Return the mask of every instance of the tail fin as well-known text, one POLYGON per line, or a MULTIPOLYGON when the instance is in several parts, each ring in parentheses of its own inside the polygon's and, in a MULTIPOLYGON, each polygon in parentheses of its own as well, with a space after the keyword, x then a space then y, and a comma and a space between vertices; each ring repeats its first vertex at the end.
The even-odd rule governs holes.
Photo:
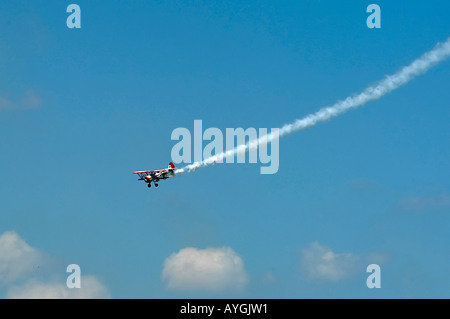
POLYGON ((169 167, 167 168, 171 169, 175 169, 175 165, 171 162, 169 163, 169 167))

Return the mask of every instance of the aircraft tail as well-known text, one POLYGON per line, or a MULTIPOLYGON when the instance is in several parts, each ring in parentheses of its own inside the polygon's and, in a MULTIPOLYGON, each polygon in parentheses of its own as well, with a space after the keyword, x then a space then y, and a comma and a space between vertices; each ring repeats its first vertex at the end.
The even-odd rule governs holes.
POLYGON ((171 169, 175 169, 175 165, 171 162, 169 163, 169 167, 167 168, 171 169))

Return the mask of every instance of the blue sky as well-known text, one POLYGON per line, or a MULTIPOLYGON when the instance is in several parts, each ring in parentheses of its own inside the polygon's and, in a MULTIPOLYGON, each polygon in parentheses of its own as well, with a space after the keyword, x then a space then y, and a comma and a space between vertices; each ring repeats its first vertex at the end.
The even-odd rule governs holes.
POLYGON ((279 127, 359 91, 406 65, 450 36, 447 1, 410 1, 406 3, 387 1, 305 1, 280 2, 204 1, 76 1, 81 8, 81 29, 67 29, 67 1, 3 1, 0 8, 0 297, 43 296, 51 290, 56 297, 175 298, 449 298, 450 239, 449 88, 450 61, 445 61, 396 91, 361 108, 280 140, 280 170, 274 175, 259 175, 260 164, 221 164, 161 182, 158 189, 149 189, 132 174, 135 170, 166 168, 175 141, 169 139, 174 128, 183 127, 193 130, 194 119, 202 119, 204 128, 279 127), (66 266, 73 263, 80 265, 85 286, 75 293, 65 290, 66 266), (366 288, 366 267, 374 262, 381 266, 381 289, 366 288), (368 29, 366 7, 373 2, 381 6, 381 29, 368 29))

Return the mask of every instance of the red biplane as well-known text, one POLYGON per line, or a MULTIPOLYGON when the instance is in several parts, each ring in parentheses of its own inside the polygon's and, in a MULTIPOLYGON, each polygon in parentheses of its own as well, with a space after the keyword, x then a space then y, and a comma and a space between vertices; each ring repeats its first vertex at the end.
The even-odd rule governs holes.
POLYGON ((143 171, 137 171, 132 173, 135 174, 139 175, 139 180, 143 180, 149 185, 147 185, 150 189, 152 181, 154 183, 155 187, 158 187, 158 182, 161 180, 167 179, 172 177, 175 176, 175 165, 171 162, 170 161, 168 168, 159 170, 143 171))

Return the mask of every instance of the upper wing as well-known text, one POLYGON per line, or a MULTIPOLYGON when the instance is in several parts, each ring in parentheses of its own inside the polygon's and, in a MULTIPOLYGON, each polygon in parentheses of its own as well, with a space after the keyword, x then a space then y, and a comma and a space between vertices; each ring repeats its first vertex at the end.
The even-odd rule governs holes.
POLYGON ((151 173, 156 172, 152 170, 153 171, 136 171, 132 173, 135 174, 142 174, 149 173, 147 174, 151 173))
POLYGON ((175 167, 171 162, 169 167, 171 168, 168 168, 159 170, 155 170, 137 171, 133 172, 133 174, 137 174, 142 178, 147 175, 155 176, 156 177, 162 179, 166 179, 174 176, 173 173, 175 167))
POLYGON ((133 172, 133 174, 148 173, 148 174, 153 173, 157 173, 168 172, 168 169, 163 169, 159 170, 155 170, 141 171, 137 171, 133 172))

